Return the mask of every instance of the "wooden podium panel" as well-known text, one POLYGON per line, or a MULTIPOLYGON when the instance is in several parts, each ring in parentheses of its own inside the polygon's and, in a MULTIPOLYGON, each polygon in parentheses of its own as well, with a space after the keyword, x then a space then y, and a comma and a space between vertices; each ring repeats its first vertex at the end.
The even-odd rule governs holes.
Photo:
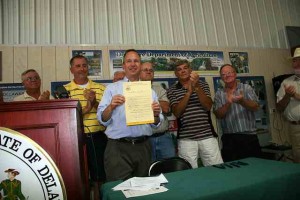
POLYGON ((0 103, 0 126, 12 129, 21 133, 29 137, 39 144, 51 157, 56 164, 62 176, 66 189, 68 199, 89 199, 88 184, 88 176, 84 153, 84 138, 81 111, 77 100, 65 99, 59 99, 61 100, 39 101, 30 101, 16 102, 0 103))

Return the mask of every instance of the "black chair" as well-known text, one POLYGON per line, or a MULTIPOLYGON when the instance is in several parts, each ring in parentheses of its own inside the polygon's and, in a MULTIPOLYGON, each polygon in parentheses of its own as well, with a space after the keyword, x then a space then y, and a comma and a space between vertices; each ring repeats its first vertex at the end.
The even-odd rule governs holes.
POLYGON ((158 174, 183 170, 192 169, 192 167, 190 163, 184 159, 179 157, 171 157, 173 158, 169 158, 160 160, 153 162, 149 168, 148 175, 151 176, 160 175, 158 174))

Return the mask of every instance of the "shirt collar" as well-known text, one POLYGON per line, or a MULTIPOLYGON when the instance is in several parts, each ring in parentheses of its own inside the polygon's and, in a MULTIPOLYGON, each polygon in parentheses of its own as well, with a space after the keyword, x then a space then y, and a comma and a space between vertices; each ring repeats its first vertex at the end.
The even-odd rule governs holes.
MULTIPOLYGON (((123 79, 124 82, 130 82, 132 81, 128 81, 130 80, 125 76, 123 79)), ((137 80, 140 81, 140 80, 141 79, 137 80)))
POLYGON ((300 81, 300 77, 295 75, 294 80, 295 81, 300 81))
POLYGON ((24 94, 24 99, 27 99, 38 100, 36 99, 35 98, 31 96, 25 91, 24 94))
MULTIPOLYGON (((85 89, 81 87, 77 84, 76 84, 74 80, 73 79, 71 82, 71 89, 85 89)), ((91 85, 91 81, 89 78, 87 85, 87 87, 85 88, 89 89, 91 85)))
POLYGON ((180 82, 179 80, 176 84, 176 89, 184 88, 183 87, 183 86, 180 82))

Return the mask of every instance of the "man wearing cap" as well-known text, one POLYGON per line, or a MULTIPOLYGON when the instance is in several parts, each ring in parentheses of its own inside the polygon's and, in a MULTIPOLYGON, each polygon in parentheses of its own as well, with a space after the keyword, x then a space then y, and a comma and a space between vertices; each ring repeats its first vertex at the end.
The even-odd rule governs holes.
POLYGON ((300 47, 295 49, 292 59, 292 66, 294 70, 294 75, 287 78, 282 82, 277 94, 277 102, 276 106, 279 111, 283 113, 286 118, 289 122, 289 131, 288 131, 292 147, 294 162, 300 163, 300 47))

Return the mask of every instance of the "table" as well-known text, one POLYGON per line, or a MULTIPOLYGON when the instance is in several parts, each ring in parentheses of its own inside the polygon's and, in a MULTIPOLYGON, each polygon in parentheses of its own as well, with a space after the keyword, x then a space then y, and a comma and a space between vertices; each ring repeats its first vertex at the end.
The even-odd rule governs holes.
MULTIPOLYGON (((247 158, 238 161, 228 162, 224 164, 215 166, 205 167, 195 169, 166 173, 165 176, 169 182, 165 187, 169 189, 167 192, 139 197, 130 198, 136 200, 195 200, 199 199, 203 200, 210 199, 237 199, 241 200, 272 199, 299 199, 300 195, 300 191, 299 187, 300 183, 300 164, 289 163, 271 160, 268 160, 256 158, 247 158)), ((101 190, 102 198, 104 200, 119 200, 126 199, 121 191, 113 191, 112 188, 122 181, 116 181, 114 182, 109 182, 103 185, 101 190)))

